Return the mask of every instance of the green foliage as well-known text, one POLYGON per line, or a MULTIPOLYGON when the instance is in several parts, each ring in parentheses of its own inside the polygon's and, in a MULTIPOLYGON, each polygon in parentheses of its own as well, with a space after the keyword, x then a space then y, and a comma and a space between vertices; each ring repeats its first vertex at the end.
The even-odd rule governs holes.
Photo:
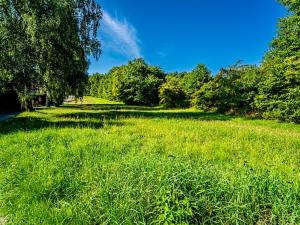
POLYGON ((10 0, 1 0, 0 3, 0 72, 0 83, 3 87, 2 81, 7 79, 7 75, 9 75, 9 83, 18 94, 22 103, 26 108, 30 107, 31 97, 32 93, 39 92, 47 93, 48 97, 58 105, 62 103, 63 99, 70 94, 74 95, 77 97, 83 96, 84 89, 87 81, 87 70, 88 64, 87 59, 88 55, 92 55, 97 58, 100 53, 100 44, 96 36, 102 14, 100 7, 95 0, 51 0, 47 1, 27 0, 16 1, 10 0))
POLYGON ((299 13, 300 8, 300 4, 299 1, 295 0, 279 0, 279 2, 283 4, 285 6, 291 11, 295 13, 299 13))
POLYGON ((106 74, 95 74, 89 77, 89 94, 94 97, 97 97, 110 100, 119 101, 120 101, 120 95, 121 85, 124 78, 127 70, 127 66, 122 66, 118 67, 114 67, 106 74))
POLYGON ((235 65, 226 69, 222 69, 220 73, 211 81, 205 84, 194 94, 193 99, 193 104, 205 110, 216 110, 220 112, 246 113, 255 112, 254 99, 258 92, 258 84, 262 78, 259 68, 252 66, 239 65, 235 65))
POLYGON ((193 94, 201 88, 204 84, 208 82, 212 79, 211 74, 211 73, 204 64, 200 64, 196 66, 196 68, 192 71, 184 74, 184 75, 182 79, 182 84, 187 95, 191 98, 193 94))
POLYGON ((165 83, 161 85, 159 92, 161 93, 159 94, 160 100, 160 104, 167 108, 177 108, 184 107, 188 106, 188 101, 187 96, 182 86, 181 81, 179 77, 172 75, 168 75, 165 83))
POLYGON ((160 103, 166 107, 185 107, 190 106, 194 95, 201 87, 213 79, 210 72, 205 65, 199 64, 191 72, 173 73, 168 74, 168 80, 161 86, 160 93, 160 103))
POLYGON ((212 110, 212 111, 216 110, 218 105, 216 104, 220 101, 217 93, 218 87, 217 83, 214 81, 210 81, 202 86, 201 89, 194 93, 192 103, 193 105, 206 111, 212 110))
POLYGON ((131 61, 126 65, 119 67, 115 67, 111 70, 105 75, 96 74, 89 79, 90 93, 93 96, 111 100, 122 101, 127 104, 132 105, 149 105, 147 106, 156 105, 159 103, 159 89, 160 85, 164 82, 165 76, 161 69, 157 67, 147 65, 143 59, 137 59, 132 61, 131 61))
POLYGON ((152 106, 160 103, 166 107, 182 107, 194 105, 205 110, 215 110, 222 112, 259 115, 268 118, 299 123, 300 105, 300 38, 300 5, 298 0, 279 0, 289 10, 289 14, 279 22, 277 36, 271 44, 271 48, 265 57, 261 67, 236 65, 221 70, 214 78, 205 65, 200 64, 193 71, 173 74, 166 81, 164 72, 158 67, 148 65, 143 59, 137 59, 129 62, 126 66, 116 67, 104 75, 96 74, 88 79, 87 72, 89 54, 98 59, 101 52, 97 33, 102 15, 101 9, 95 0, 51 0, 47 1, 25 0, 16 1, 10 0, 0 0, 0 93, 16 91, 24 108, 30 109, 33 96, 45 93, 49 99, 57 105, 61 104, 67 95, 73 95, 77 98, 82 97, 86 91, 92 96, 123 102, 130 105, 143 105, 152 106))
POLYGON ((160 69, 156 67, 148 66, 143 59, 137 59, 128 63, 128 64, 126 73, 121 85, 120 90, 120 100, 127 104, 132 105, 149 105, 147 106, 156 105, 159 103, 159 86, 163 83, 164 79, 164 73, 160 69))
POLYGON ((267 53, 262 66, 265 76, 264 81, 259 86, 259 94, 256 99, 256 107, 261 111, 262 115, 266 118, 276 119, 298 123, 300 122, 299 118, 300 104, 300 49, 300 24, 299 3, 298 1, 286 0, 287 1, 280 1, 290 10, 290 14, 285 18, 281 19, 279 23, 279 29, 277 33, 277 37, 273 40, 270 51, 267 53))

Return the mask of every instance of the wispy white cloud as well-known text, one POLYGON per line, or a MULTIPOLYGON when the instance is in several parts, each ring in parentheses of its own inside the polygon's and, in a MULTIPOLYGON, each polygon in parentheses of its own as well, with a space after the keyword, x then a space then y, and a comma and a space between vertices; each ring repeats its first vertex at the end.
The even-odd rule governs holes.
POLYGON ((104 50, 108 49, 120 54, 130 59, 142 57, 139 38, 138 40, 137 35, 136 29, 132 25, 125 20, 122 21, 115 17, 111 16, 108 12, 104 11, 103 14, 102 33, 103 31, 102 40, 104 50))

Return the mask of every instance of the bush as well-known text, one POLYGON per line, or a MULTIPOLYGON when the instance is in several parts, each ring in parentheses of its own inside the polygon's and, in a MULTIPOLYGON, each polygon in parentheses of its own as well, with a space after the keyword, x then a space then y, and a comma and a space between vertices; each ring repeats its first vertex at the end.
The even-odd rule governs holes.
POLYGON ((106 74, 95 74, 89 78, 88 91, 91 96, 111 100, 117 101, 121 101, 129 105, 142 105, 151 106, 159 104, 159 88, 165 80, 165 75, 163 71, 158 67, 148 65, 143 59, 135 59, 137 60, 130 61, 128 65, 124 65, 119 67, 115 67, 106 74))
POLYGON ((260 93, 257 97, 255 103, 257 107, 261 112, 263 118, 270 119, 277 119, 281 121, 287 121, 296 123, 300 123, 300 87, 294 88, 290 88, 283 90, 277 94, 270 95, 266 89, 261 87, 262 88, 260 93))
POLYGON ((124 78, 120 86, 120 91, 119 98, 125 103, 131 105, 142 105, 151 106, 159 104, 159 89, 160 85, 164 82, 165 75, 160 68, 147 65, 143 59, 138 59, 129 62, 127 68, 124 78))
POLYGON ((201 64, 199 64, 190 72, 184 74, 184 75, 181 82, 185 92, 190 99, 191 99, 192 95, 197 91, 206 83, 212 80, 211 73, 205 65, 201 64))
POLYGON ((216 110, 222 113, 228 112, 241 114, 242 113, 250 113, 255 111, 254 102, 255 97, 258 92, 258 85, 262 77, 260 71, 256 66, 239 65, 235 65, 226 69, 222 69, 220 73, 211 81, 203 85, 193 96, 192 103, 196 106, 202 109, 207 110, 216 110))
POLYGON ((182 86, 181 87, 180 82, 177 77, 171 77, 169 76, 166 83, 162 84, 160 88, 160 104, 164 106, 165 107, 170 108, 185 107, 188 105, 187 98, 182 86))
POLYGON ((193 94, 193 97, 192 104, 197 107, 207 111, 212 110, 213 110, 218 107, 217 106, 218 96, 216 91, 217 89, 217 83, 213 81, 210 81, 202 86, 198 91, 193 94))
POLYGON ((263 82, 259 86, 259 93, 255 99, 255 105, 265 119, 277 119, 281 121, 285 121, 297 123, 300 123, 299 119, 300 101, 300 60, 294 60, 290 59, 283 62, 272 59, 271 62, 266 61, 263 67, 265 74, 265 78, 263 82))

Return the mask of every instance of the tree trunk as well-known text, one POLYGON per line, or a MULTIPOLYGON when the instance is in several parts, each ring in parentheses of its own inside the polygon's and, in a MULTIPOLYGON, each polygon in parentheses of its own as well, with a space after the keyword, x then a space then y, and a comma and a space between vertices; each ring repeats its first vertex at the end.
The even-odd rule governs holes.
POLYGON ((50 92, 46 91, 46 101, 45 105, 46 103, 46 107, 50 107, 49 100, 49 93, 50 92))
POLYGON ((29 96, 31 96, 28 93, 28 89, 26 84, 25 83, 24 89, 23 104, 22 102, 23 108, 26 111, 33 111, 33 107, 32 102, 29 96))

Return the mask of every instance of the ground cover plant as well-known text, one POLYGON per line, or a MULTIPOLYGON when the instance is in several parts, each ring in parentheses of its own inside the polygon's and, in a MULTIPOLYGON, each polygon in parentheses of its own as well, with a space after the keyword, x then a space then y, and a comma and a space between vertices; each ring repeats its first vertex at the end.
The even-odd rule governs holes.
POLYGON ((4 224, 300 224, 300 129, 297 125, 272 121, 255 120, 190 109, 166 110, 159 107, 129 106, 115 102, 88 97, 82 102, 66 104, 61 107, 21 113, 11 120, 0 123, 0 221, 4 224))

